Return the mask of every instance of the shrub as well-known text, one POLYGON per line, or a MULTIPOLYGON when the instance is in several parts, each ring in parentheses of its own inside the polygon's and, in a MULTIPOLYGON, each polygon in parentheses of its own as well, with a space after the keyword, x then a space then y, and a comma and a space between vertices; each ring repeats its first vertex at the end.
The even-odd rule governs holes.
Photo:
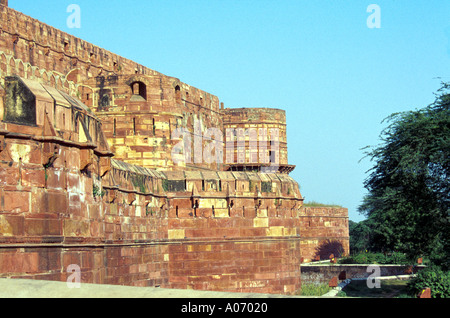
POLYGON ((369 264, 380 263, 384 263, 385 259, 384 255, 380 253, 362 252, 346 258, 340 260, 339 263, 344 264, 369 264))
POLYGON ((442 269, 446 271, 449 271, 450 269, 450 257, 447 256, 445 251, 440 251, 442 252, 436 252, 432 253, 429 257, 429 262, 438 266, 442 269))
POLYGON ((370 253, 361 253, 356 255, 355 255, 354 259, 357 264, 370 264, 375 263, 375 258, 374 254, 370 253))
POLYGON ((410 280, 407 285, 408 293, 412 295, 416 295, 426 288, 431 288, 431 298, 450 298, 450 271, 442 271, 439 267, 432 266, 422 270, 418 272, 417 276, 410 280))
POLYGON ((339 263, 344 264, 404 264, 411 264, 411 261, 403 253, 399 253, 395 252, 390 254, 384 255, 383 253, 361 252, 350 257, 344 258, 339 261, 339 263))
POLYGON ((404 265, 413 263, 404 253, 394 252, 392 253, 387 255, 386 258, 386 262, 383 264, 404 264, 404 265))

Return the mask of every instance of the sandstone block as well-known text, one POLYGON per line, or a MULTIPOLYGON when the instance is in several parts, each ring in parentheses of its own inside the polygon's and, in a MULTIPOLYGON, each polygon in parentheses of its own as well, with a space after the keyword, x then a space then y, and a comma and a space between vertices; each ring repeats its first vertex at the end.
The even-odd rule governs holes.
POLYGON ((16 191, 4 191, 4 209, 9 212, 20 213, 24 212, 28 212, 30 207, 29 205, 30 203, 30 192, 16 191))
POLYGON ((258 218, 254 218, 253 222, 253 226, 256 227, 267 227, 269 226, 269 222, 268 218, 260 218, 256 217, 258 218))
POLYGON ((25 219, 24 228, 27 235, 37 236, 62 235, 61 226, 61 221, 57 219, 25 219))
POLYGON ((185 237, 185 230, 183 229, 171 229, 173 230, 168 230, 168 238, 171 239, 184 239, 185 237))

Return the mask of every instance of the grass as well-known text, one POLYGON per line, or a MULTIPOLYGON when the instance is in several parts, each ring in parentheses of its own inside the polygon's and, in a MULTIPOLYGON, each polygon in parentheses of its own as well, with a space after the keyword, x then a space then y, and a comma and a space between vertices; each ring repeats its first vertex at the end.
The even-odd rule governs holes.
POLYGON ((366 280, 362 280, 358 281, 354 280, 343 289, 337 296, 340 297, 345 297, 376 298, 401 298, 410 297, 407 292, 406 285, 407 287, 407 280, 380 280, 381 288, 368 288, 366 280))
POLYGON ((333 289, 326 283, 324 284, 302 284, 301 289, 297 294, 297 295, 302 296, 321 296, 326 293, 333 289))
POLYGON ((331 207, 342 208, 342 206, 341 205, 333 204, 327 204, 314 201, 310 201, 303 204, 304 207, 331 207))

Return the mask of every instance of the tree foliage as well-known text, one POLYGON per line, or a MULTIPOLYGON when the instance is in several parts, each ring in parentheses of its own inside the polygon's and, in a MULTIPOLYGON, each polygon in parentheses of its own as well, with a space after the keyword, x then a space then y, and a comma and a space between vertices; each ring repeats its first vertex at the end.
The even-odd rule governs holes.
POLYGON ((371 228, 368 220, 364 220, 359 222, 355 222, 349 219, 349 229, 350 243, 349 241, 350 249, 350 254, 354 254, 368 250, 370 250, 370 244, 371 228))
POLYGON ((379 250, 394 250, 404 252, 411 256, 428 255, 443 253, 448 257, 449 241, 450 161, 450 84, 444 83, 437 93, 435 102, 423 109, 393 114, 386 119, 390 123, 381 135, 381 144, 367 149, 366 155, 375 163, 364 184, 368 193, 358 210, 367 216, 372 228, 371 243, 379 250))

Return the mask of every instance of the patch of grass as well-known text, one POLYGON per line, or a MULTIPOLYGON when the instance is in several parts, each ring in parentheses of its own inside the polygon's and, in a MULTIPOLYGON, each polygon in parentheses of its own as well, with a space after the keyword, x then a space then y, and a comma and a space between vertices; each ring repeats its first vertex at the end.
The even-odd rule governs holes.
POLYGON ((341 205, 333 204, 327 204, 314 201, 310 201, 303 204, 304 207, 331 207, 342 208, 342 206, 341 205))
POLYGON ((302 284, 300 291, 297 292, 297 295, 302 296, 321 296, 332 290, 332 288, 326 283, 322 284, 302 284))
POLYGON ((366 280, 360 280, 356 281, 353 281, 345 287, 343 288, 342 293, 337 295, 338 296, 356 297, 369 298, 403 298, 408 297, 407 284, 408 281, 404 280, 381 280, 380 288, 368 288, 366 280))

